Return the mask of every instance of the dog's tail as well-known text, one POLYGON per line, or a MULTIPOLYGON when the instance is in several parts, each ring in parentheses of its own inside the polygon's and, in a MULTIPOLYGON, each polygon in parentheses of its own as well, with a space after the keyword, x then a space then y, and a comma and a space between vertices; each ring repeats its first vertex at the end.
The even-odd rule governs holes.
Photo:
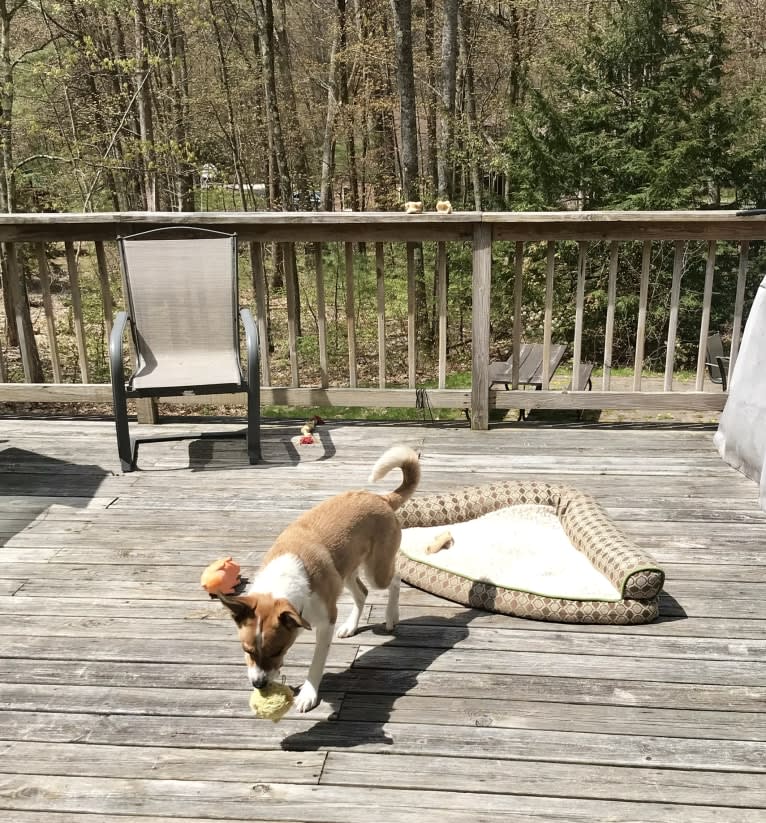
POLYGON ((377 482, 395 468, 401 468, 403 475, 403 480, 400 486, 394 491, 386 495, 381 495, 395 511, 404 504, 414 492, 420 479, 420 467, 418 454, 408 447, 402 446, 397 446, 389 449, 381 456, 375 464, 370 475, 369 482, 377 482))

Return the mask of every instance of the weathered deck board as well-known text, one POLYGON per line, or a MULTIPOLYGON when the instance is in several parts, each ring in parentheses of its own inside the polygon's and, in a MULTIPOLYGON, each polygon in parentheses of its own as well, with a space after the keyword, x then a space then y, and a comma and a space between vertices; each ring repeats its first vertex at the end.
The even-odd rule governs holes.
POLYGON ((766 801, 766 789, 760 776, 715 772, 705 772, 605 767, 601 766, 515 761, 511 768, 507 761, 483 759, 478 773, 474 761, 458 757, 425 758, 401 755, 376 755, 337 751, 329 753, 322 777, 323 782, 344 785, 378 786, 392 788, 435 789, 454 791, 476 791, 479 785, 485 792, 514 791, 521 793, 566 797, 585 797, 640 802, 646 799, 646 786, 650 784, 657 802, 682 803, 695 803, 701 793, 708 792, 710 804, 762 807, 766 801))
MULTIPOLYGON (((265 464, 249 468, 241 441, 189 441, 142 446, 136 474, 119 474, 111 422, 83 420, 4 419, 0 459, 0 818, 18 823, 202 821, 369 821, 372 807, 378 820, 459 823, 482 821, 739 821, 766 818, 766 517, 758 508, 756 486, 717 460, 710 430, 531 424, 473 433, 464 426, 328 425, 315 452, 291 447, 299 422, 264 425, 265 464), (660 622, 634 627, 547 625, 471 610, 412 589, 403 589, 400 627, 393 638, 376 628, 332 645, 320 706, 307 716, 290 715, 278 725, 253 720, 247 705, 247 686, 232 622, 199 588, 199 572, 213 557, 232 552, 250 575, 275 535, 299 512, 337 491, 364 486, 370 465, 394 441, 423 449, 423 493, 504 479, 540 479, 573 484, 595 495, 621 528, 662 563, 668 575, 660 622)), ((310 658, 312 637, 306 633, 289 656, 283 672, 289 684, 300 684, 310 658)), ((373 591, 364 617, 375 625, 382 619, 384 598, 373 591)), ((221 429, 226 424, 163 425, 162 432, 221 429)))

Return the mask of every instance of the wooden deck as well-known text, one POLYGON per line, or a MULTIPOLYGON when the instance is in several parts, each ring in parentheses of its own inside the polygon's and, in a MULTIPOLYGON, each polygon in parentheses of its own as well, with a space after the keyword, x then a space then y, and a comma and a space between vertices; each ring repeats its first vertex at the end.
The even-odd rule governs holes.
MULTIPOLYGON (((247 467, 242 441, 188 441, 142 446, 137 473, 120 476, 111 422, 3 418, 0 422, 0 817, 6 823, 185 820, 465 823, 480 821, 764 821, 766 813, 766 516, 757 508, 756 486, 718 460, 709 428, 514 425, 481 433, 454 427, 332 424, 322 428, 322 446, 293 448, 298 424, 265 426, 265 466, 247 467), (399 441, 423 448, 423 493, 512 477, 564 480, 596 495, 622 527, 665 566, 668 576, 660 623, 626 628, 546 624, 472 611, 405 587, 401 623, 393 638, 373 627, 332 646, 321 706, 307 716, 289 716, 278 725, 254 719, 248 707, 248 687, 232 622, 199 588, 199 572, 212 558, 231 552, 250 573, 273 538, 297 513, 332 493, 365 484, 370 466, 385 447, 399 441)), ((312 648, 307 633, 284 671, 290 684, 301 683, 312 648)), ((372 596, 366 617, 374 624, 382 620, 382 597, 372 596)))

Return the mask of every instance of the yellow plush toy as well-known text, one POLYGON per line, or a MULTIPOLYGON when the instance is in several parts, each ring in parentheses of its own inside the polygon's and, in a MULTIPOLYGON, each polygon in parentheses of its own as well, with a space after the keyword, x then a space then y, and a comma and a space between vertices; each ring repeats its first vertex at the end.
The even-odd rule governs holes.
POLYGON ((249 705, 258 718, 271 719, 275 724, 286 714, 292 705, 294 697, 293 690, 287 685, 272 682, 262 689, 254 689, 250 697, 249 705))

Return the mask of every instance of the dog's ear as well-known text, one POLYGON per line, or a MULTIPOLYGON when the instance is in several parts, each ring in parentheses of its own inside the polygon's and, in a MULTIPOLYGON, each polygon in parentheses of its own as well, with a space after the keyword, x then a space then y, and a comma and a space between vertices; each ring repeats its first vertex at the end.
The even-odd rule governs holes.
POLYGON ((302 628, 310 630, 311 626, 295 608, 287 600, 283 600, 278 603, 279 610, 278 613, 280 623, 284 626, 291 629, 302 628))
POLYGON ((254 617, 257 600, 255 598, 246 596, 244 597, 235 597, 219 594, 217 596, 224 606, 228 608, 237 624, 240 625, 249 619, 254 617))

